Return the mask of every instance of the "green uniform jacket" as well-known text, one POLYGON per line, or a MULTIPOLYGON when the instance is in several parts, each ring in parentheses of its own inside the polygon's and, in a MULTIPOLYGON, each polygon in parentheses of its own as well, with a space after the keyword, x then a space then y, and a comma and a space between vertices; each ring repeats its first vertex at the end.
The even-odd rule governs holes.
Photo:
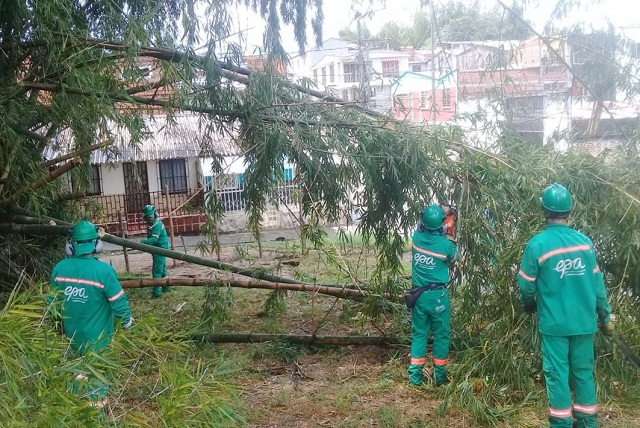
POLYGON ((62 301, 62 311, 64 332, 67 337, 71 338, 71 345, 74 350, 82 353, 90 348, 99 349, 105 346, 111 341, 114 330, 114 316, 118 317, 124 324, 129 322, 131 318, 131 313, 128 300, 117 278, 115 270, 109 265, 91 256, 76 256, 67 258, 56 264, 51 275, 51 300, 57 299, 62 301))
POLYGON ((596 333, 598 317, 603 322, 608 322, 611 309, 608 303, 604 280, 596 259, 593 243, 588 237, 564 224, 550 223, 545 230, 534 236, 526 246, 518 275, 521 303, 526 304, 537 300, 537 309, 539 320, 539 331, 543 334, 555 336, 570 336, 596 333))
POLYGON ((140 242, 144 244, 156 246, 162 248, 169 249, 169 241, 165 226, 157 216, 152 224, 153 225, 148 226, 147 233, 147 238, 141 240, 140 242))
POLYGON ((424 231, 416 230, 413 235, 412 240, 412 285, 417 286, 423 286, 434 283, 441 283, 445 284, 449 282, 449 264, 458 258, 457 248, 453 242, 441 235, 439 231, 424 231))

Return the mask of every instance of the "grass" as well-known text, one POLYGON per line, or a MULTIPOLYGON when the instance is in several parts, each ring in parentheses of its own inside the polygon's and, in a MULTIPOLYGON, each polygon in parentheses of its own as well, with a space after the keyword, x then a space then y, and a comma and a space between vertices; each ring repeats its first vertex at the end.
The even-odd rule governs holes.
MULTIPOLYGON (((181 339, 190 332, 201 331, 312 334, 379 334, 383 332, 410 333, 409 312, 380 312, 375 320, 366 315, 366 306, 360 303, 305 293, 283 293, 276 295, 266 290, 214 289, 177 287, 159 299, 150 299, 151 289, 133 289, 127 293, 138 321, 133 337, 118 335, 114 348, 116 380, 114 390, 123 391, 117 408, 112 415, 118 419, 115 425, 148 427, 162 426, 333 427, 519 427, 543 426, 546 418, 546 398, 543 385, 524 350, 528 333, 507 317, 486 321, 467 322, 462 315, 466 305, 455 302, 454 334, 456 346, 450 367, 453 382, 444 388, 409 386, 406 373, 409 350, 407 346, 381 347, 315 347, 278 342, 254 344, 190 344, 181 339), (511 336, 501 337, 505 329, 513 332, 511 336), (506 360, 505 354, 513 354, 514 358, 506 360)), ((270 249, 263 248, 263 259, 257 259, 257 248, 249 246, 240 261, 235 247, 225 248, 226 262, 274 266, 282 255, 299 258, 301 262, 296 269, 303 275, 334 280, 344 274, 332 264, 331 255, 316 250, 303 258, 291 242, 278 242, 270 249)), ((609 374, 606 381, 617 382, 618 393, 608 396, 602 407, 602 428, 640 427, 637 381, 620 383, 620 376, 609 374)), ((369 272, 373 257, 369 249, 356 250, 356 246, 346 254, 339 254, 339 261, 357 270, 359 278, 369 272)), ((170 275, 210 275, 210 270, 179 263, 170 275)), ((73 414, 82 415, 89 426, 95 415, 83 409, 82 404, 72 396, 64 395, 64 400, 70 401, 73 414)), ((149 270, 149 259, 141 253, 139 267, 132 275, 139 276, 149 270)), ((0 334, 0 342, 7 341, 13 325, 0 334)), ((61 342, 56 338, 53 355, 61 355, 61 342)), ((282 267, 281 274, 292 275, 293 267, 282 267)), ((39 388, 27 384, 34 397, 38 397, 39 388)), ((10 409, 18 396, 4 404, 10 409)), ((4 351, 3 360, 13 358, 4 351)), ((23 328, 29 330, 28 316, 23 328)), ((60 416, 48 415, 58 422, 60 416)))

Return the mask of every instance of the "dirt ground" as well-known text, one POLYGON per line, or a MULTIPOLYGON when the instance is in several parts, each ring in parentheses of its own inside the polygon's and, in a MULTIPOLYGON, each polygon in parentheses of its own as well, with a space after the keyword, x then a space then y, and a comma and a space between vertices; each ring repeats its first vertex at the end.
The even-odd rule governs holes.
MULTIPOLYGON (((246 417, 246 427, 259 428, 296 427, 440 427, 465 428, 487 426, 510 427, 543 427, 546 422, 545 408, 541 406, 522 408, 502 421, 492 425, 476 423, 467 410, 462 410, 453 403, 443 410, 443 391, 432 386, 412 387, 407 382, 408 347, 343 347, 321 348, 267 344, 217 344, 211 348, 229 353, 229 358, 236 358, 241 369, 233 380, 240 387, 241 413, 246 417)), ((217 331, 265 333, 315 334, 381 334, 393 320, 384 319, 377 325, 371 325, 356 311, 339 299, 305 293, 288 293, 285 298, 286 310, 276 316, 265 315, 264 306, 270 290, 233 290, 234 302, 230 316, 217 331)), ((150 290, 133 290, 129 293, 133 311, 160 313, 173 312, 172 319, 177 326, 201 317, 204 294, 202 287, 179 287, 156 301, 149 298, 150 290)), ((298 266, 281 265, 282 260, 296 259, 296 252, 289 248, 267 248, 260 259, 254 246, 224 246, 221 253, 221 261, 240 266, 271 268, 280 266, 276 274, 290 277, 296 273, 313 271, 331 275, 330 268, 321 261, 301 259, 298 266)), ((601 412, 602 427, 640 427, 640 416, 637 411, 609 406, 601 412)), ((217 272, 207 267, 168 260, 169 277, 203 278, 231 274, 217 272)), ((150 276, 151 256, 135 251, 128 255, 131 274, 150 276)), ((126 270, 122 252, 103 254, 102 258, 121 274, 126 270)), ((370 270, 369 262, 360 260, 359 264, 370 270)), ((190 254, 202 256, 191 247, 190 254)))

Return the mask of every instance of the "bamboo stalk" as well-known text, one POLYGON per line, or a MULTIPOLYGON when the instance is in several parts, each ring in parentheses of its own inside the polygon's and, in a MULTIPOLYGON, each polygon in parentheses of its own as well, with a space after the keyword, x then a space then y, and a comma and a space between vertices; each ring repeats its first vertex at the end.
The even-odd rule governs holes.
POLYGON ((300 291, 322 294, 338 297, 351 298, 357 298, 366 297, 367 293, 363 291, 335 286, 285 283, 261 281, 252 281, 232 279, 225 279, 215 278, 211 279, 191 278, 171 278, 167 277, 159 279, 121 279, 119 280, 123 288, 139 288, 163 286, 186 286, 190 287, 199 286, 227 286, 250 289, 264 289, 277 290, 300 291))
MULTIPOLYGON (((174 230, 173 219, 172 208, 170 202, 170 197, 169 186, 165 184, 165 197, 168 214, 170 236, 170 246, 171 250, 175 250, 174 243, 174 230)), ((176 260, 172 258, 172 266, 175 267, 176 265, 176 260)))
MULTIPOLYGON (((263 269, 249 268, 245 268, 213 260, 203 258, 188 254, 185 254, 125 239, 109 234, 105 234, 102 238, 103 241, 124 247, 138 250, 148 253, 173 258, 182 261, 209 267, 221 270, 268 281, 273 282, 293 284, 299 284, 299 282, 292 279, 270 274, 263 269)), ((50 218, 45 220, 55 221, 57 225, 12 224, 6 223, 0 225, 0 232, 8 234, 19 234, 62 235, 66 236, 72 224, 50 218)), ((326 284, 316 284, 319 285, 328 285, 326 284)))
POLYGON ((292 343, 322 345, 353 346, 372 346, 370 345, 383 346, 397 344, 405 344, 409 343, 410 339, 405 337, 385 336, 327 336, 305 335, 266 334, 244 333, 204 333, 202 334, 195 334, 191 336, 194 341, 206 343, 258 343, 282 341, 292 343))
MULTIPOLYGON (((123 219, 123 214, 121 209, 119 212, 118 210, 118 221, 120 233, 122 238, 125 239, 126 235, 126 232, 125 223, 123 219)), ((130 268, 128 254, 128 250, 127 248, 123 248, 123 253, 125 262, 126 272, 128 273, 130 272, 130 268)))
POLYGON ((22 195, 29 190, 35 190, 43 186, 48 182, 52 181, 82 163, 81 158, 75 158, 67 163, 52 171, 47 172, 45 176, 24 187, 6 199, 0 201, 0 207, 6 207, 15 204, 22 195))
POLYGON ((56 164, 89 152, 92 152, 99 149, 107 147, 112 144, 112 140, 107 140, 78 150, 73 153, 61 156, 50 160, 43 163, 46 166, 51 166, 56 164))

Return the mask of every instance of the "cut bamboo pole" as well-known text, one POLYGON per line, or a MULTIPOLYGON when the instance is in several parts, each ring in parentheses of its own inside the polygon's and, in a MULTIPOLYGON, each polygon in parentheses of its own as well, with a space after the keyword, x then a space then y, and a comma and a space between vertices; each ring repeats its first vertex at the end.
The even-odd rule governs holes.
POLYGON ((139 288, 163 286, 188 286, 188 287, 213 285, 214 286, 227 286, 251 289, 252 288, 276 290, 301 291, 328 295, 337 297, 350 298, 362 298, 368 296, 365 291, 343 288, 338 286, 314 285, 298 283, 297 284, 272 282, 264 281, 252 281, 232 279, 218 279, 182 278, 167 278, 158 279, 121 279, 119 280, 123 288, 139 288))
MULTIPOLYGON (((209 267, 224 271, 268 281, 273 282, 296 284, 301 282, 292 279, 271 274, 260 268, 248 268, 240 267, 222 262, 203 258, 166 249, 144 244, 134 241, 125 239, 109 234, 105 234, 102 238, 103 241, 116 245, 137 250, 148 253, 173 258, 182 261, 209 267)), ((55 221, 56 225, 32 224, 0 223, 0 232, 7 234, 57 235, 66 236, 73 225, 69 223, 47 217, 41 220, 55 221)), ((326 285, 331 286, 331 284, 314 284, 323 286, 326 285)))
POLYGON ((82 162, 80 158, 75 158, 52 171, 47 171, 45 175, 39 179, 18 190, 17 192, 5 199, 0 201, 0 207, 6 207, 15 204, 22 195, 28 191, 38 189, 77 166, 82 162))
POLYGON ((406 337, 382 336, 327 336, 305 335, 267 334, 244 333, 204 333, 192 335, 192 339, 197 342, 210 343, 245 343, 286 342, 304 344, 343 346, 372 346, 370 345, 383 346, 397 344, 408 344, 411 340, 406 337))
MULTIPOLYGON (((121 209, 118 213, 118 220, 121 237, 124 239, 126 238, 126 231, 124 222, 123 220, 122 211, 121 209)), ((125 247, 123 247, 123 254, 125 262, 126 272, 128 273, 130 272, 130 268, 128 254, 128 249, 125 247)))
MULTIPOLYGON (((170 235, 170 246, 172 251, 175 251, 174 242, 174 230, 173 219, 172 208, 170 203, 170 199, 169 186, 165 184, 165 193, 166 205, 168 212, 169 225, 170 235)), ((176 265, 176 259, 172 259, 172 266, 175 267, 176 265)))
POLYGON ((112 140, 105 140, 105 141, 77 150, 73 153, 61 156, 50 160, 43 163, 46 166, 51 166, 67 160, 102 148, 105 148, 112 144, 112 140))

